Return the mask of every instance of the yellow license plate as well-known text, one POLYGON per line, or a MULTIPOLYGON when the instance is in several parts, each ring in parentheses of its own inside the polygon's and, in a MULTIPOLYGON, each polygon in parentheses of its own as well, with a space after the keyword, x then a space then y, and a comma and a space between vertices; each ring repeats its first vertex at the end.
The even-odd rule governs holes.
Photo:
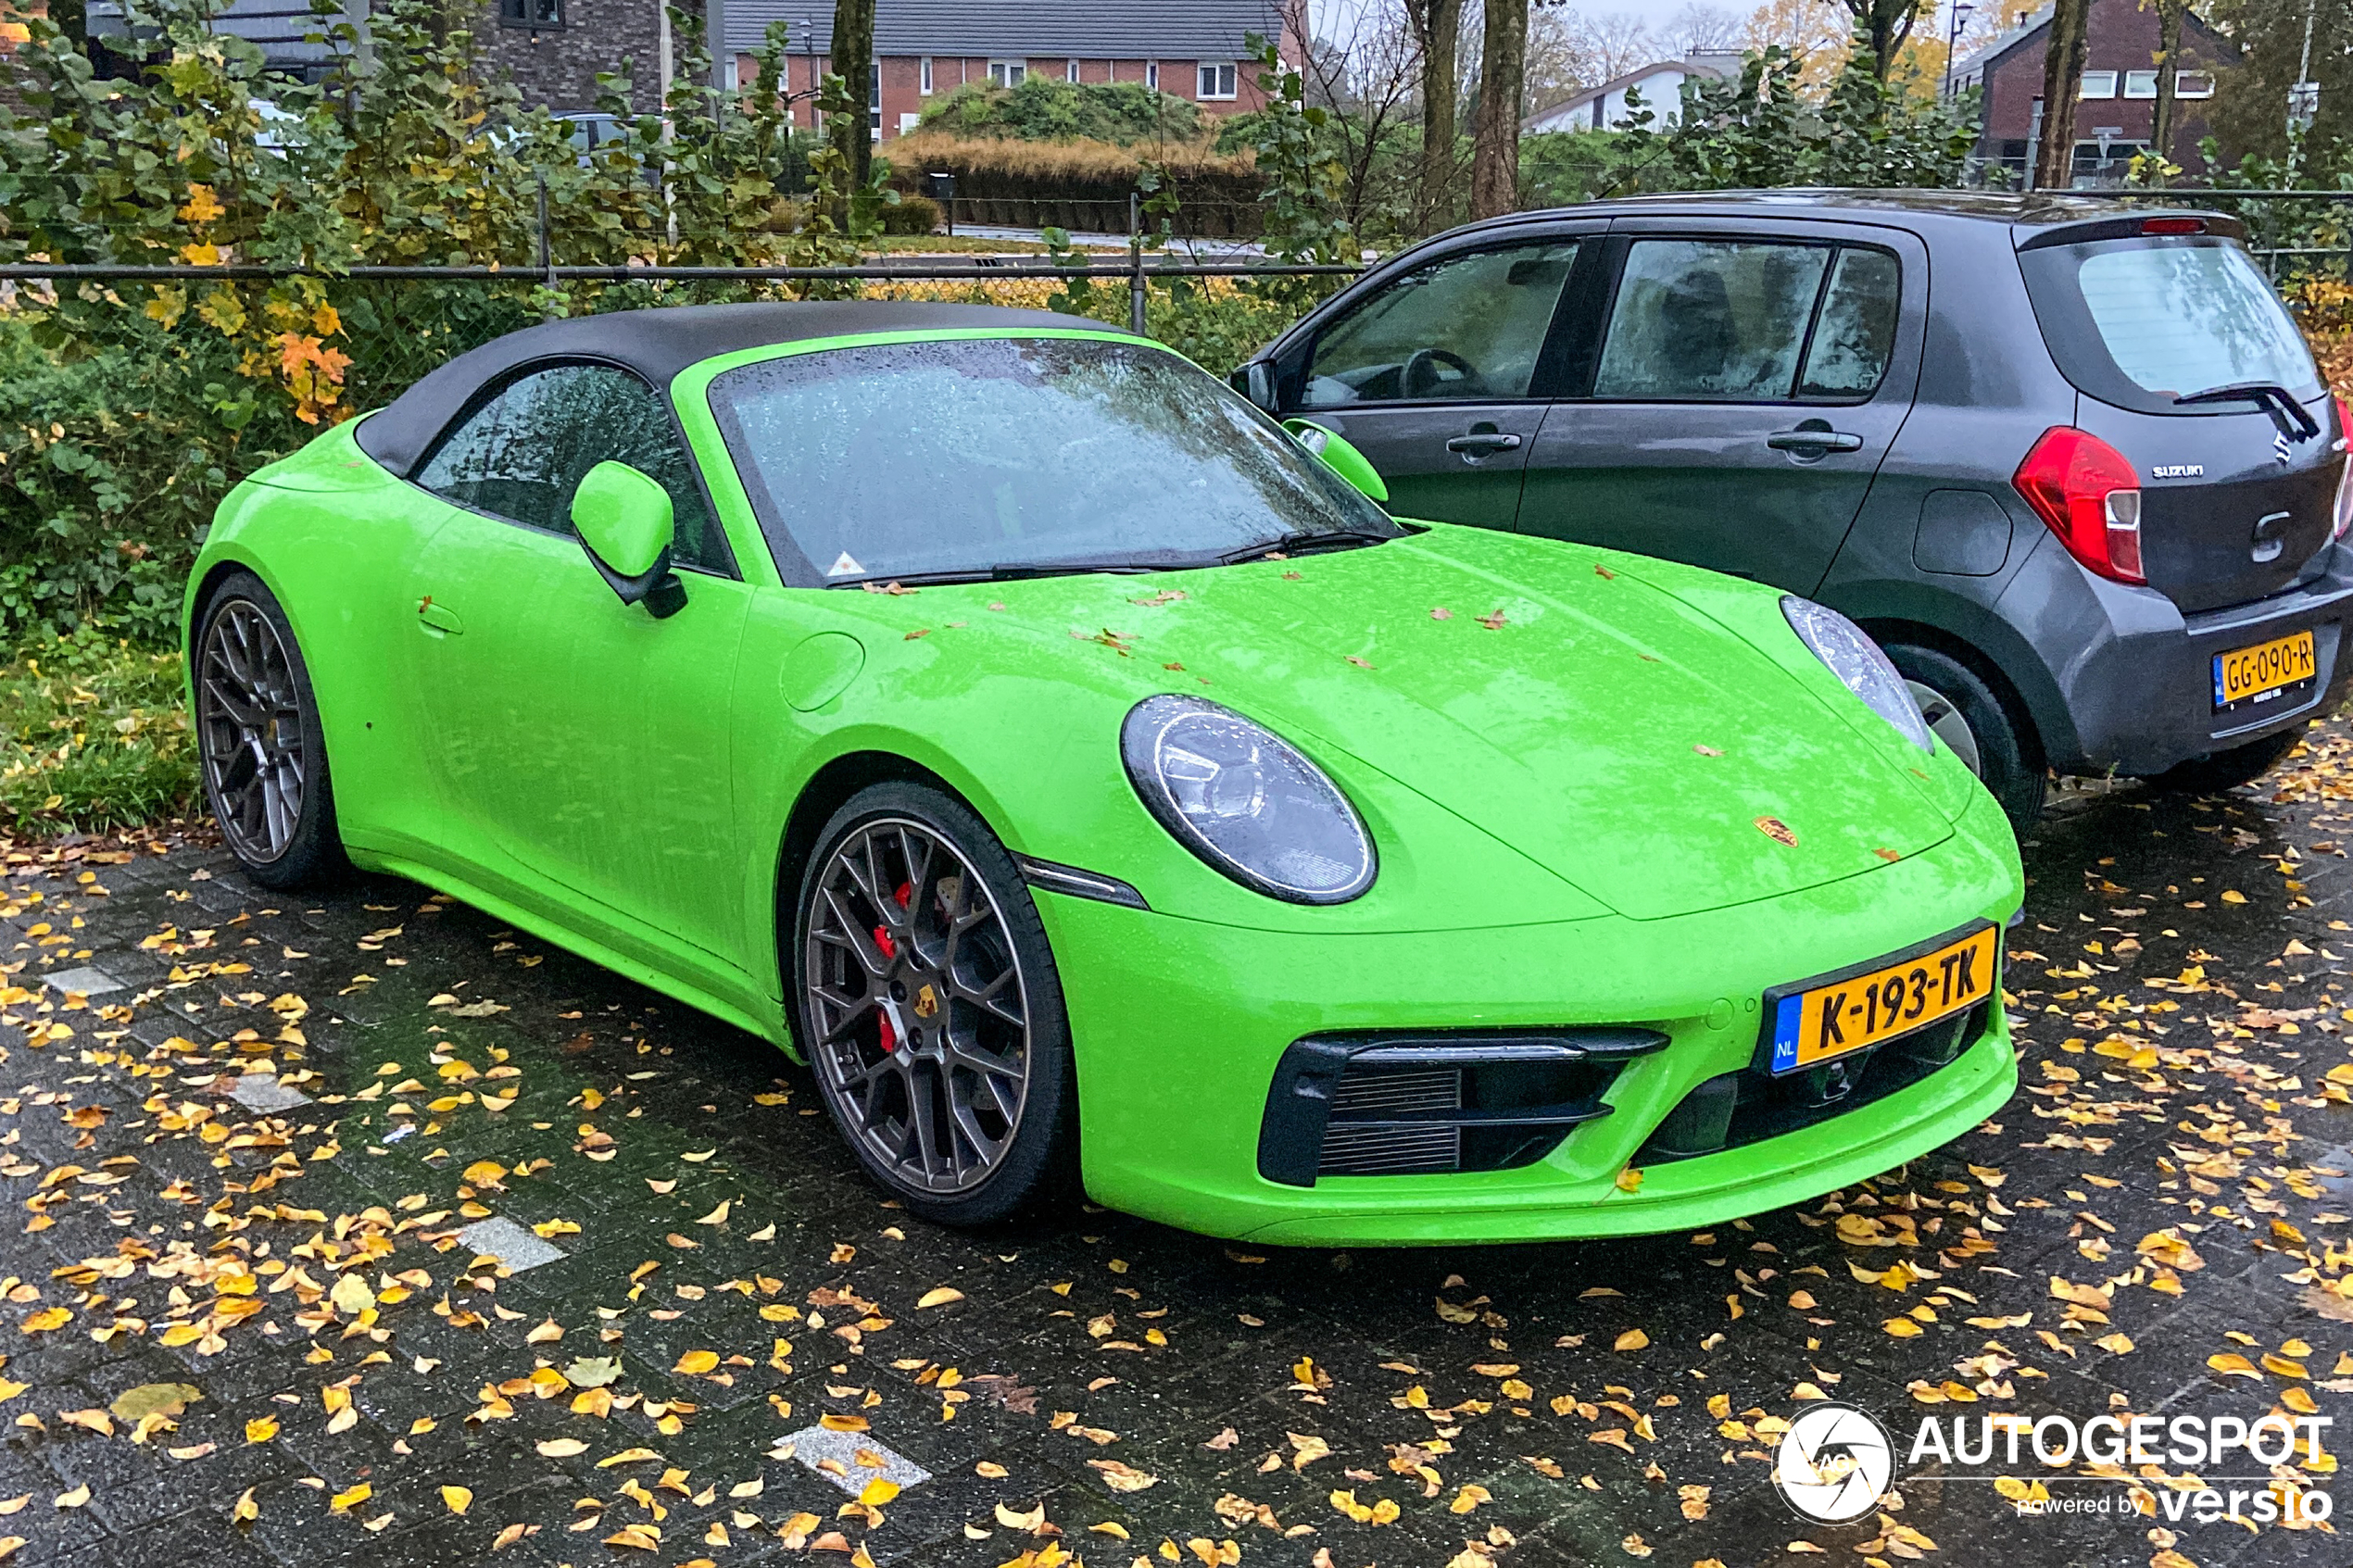
POLYGON ((1764 1066, 1774 1076, 1801 1072, 1830 1060, 1923 1029, 1988 998, 1997 985, 1999 930, 1989 923, 1913 953, 1839 976, 1768 990, 1764 1000, 1768 1025, 1764 1066))
POLYGON ((2271 700, 2283 691, 2314 681, 2317 673, 2315 638, 2311 631, 2303 631, 2260 644, 2215 655, 2212 661, 2213 706, 2217 712, 2271 700))

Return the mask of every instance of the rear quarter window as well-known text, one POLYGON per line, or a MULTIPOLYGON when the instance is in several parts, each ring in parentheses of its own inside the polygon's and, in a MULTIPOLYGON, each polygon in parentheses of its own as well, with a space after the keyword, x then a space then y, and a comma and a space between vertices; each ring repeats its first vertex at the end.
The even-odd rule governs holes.
POLYGON ((2174 399, 2217 387, 2253 383, 2283 386, 2300 402, 2319 396, 2322 389, 2314 361, 2294 320, 2253 260, 2236 245, 2220 238, 2182 236, 2102 240, 2023 250, 2019 258, 2042 334, 2060 371, 2083 393, 2113 405, 2153 413, 2208 413, 2213 408, 2180 408, 2174 399))

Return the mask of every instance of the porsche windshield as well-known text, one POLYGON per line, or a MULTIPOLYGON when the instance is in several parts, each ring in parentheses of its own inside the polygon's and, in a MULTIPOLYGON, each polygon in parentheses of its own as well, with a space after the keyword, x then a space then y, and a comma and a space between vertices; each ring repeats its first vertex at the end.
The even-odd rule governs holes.
POLYGON ((1403 532, 1376 507, 1222 383, 1175 355, 1145 343, 1036 337, 935 340, 823 350, 746 364, 713 378, 709 400, 786 582, 840 583, 899 578, 1203 566, 1311 536, 1391 538, 1403 532))

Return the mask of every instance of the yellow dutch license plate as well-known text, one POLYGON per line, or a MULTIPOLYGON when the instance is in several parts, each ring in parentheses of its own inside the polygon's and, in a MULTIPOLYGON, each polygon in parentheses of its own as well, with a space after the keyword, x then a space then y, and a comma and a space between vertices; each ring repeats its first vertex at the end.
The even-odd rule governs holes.
POLYGON ((1776 1076, 1805 1071, 1819 1063, 1924 1029, 1989 997, 1997 986, 1999 928, 1985 922, 1956 937, 1942 938, 1921 949, 1837 976, 1768 990, 1764 1000, 1768 1032, 1764 1052, 1766 1071, 1776 1076))
POLYGON ((2215 655, 2212 660, 2213 709, 2219 712, 2276 700, 2281 694, 2310 684, 2317 676, 2315 636, 2309 630, 2215 655))

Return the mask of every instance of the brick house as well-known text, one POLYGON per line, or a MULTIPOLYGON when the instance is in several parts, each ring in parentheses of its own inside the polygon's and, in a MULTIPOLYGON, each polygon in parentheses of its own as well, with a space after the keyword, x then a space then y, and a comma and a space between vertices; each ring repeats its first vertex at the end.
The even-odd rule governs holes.
MULTIPOLYGON (((876 0, 872 134, 883 142, 912 130, 925 107, 966 83, 1012 86, 1030 76, 1080 82, 1134 82, 1193 102, 1214 115, 1243 112, 1264 107, 1243 41, 1252 31, 1276 41, 1288 61, 1305 57, 1305 0, 876 0)), ((716 0, 741 82, 749 82, 756 68, 752 55, 775 19, 790 30, 787 72, 797 124, 809 125, 812 117, 807 96, 830 65, 831 0, 716 0)))
MULTIPOLYGON (((2149 148, 2158 88, 2158 18, 2138 0, 2091 0, 2086 62, 2075 115, 2074 184, 2095 187, 2121 182, 2132 157, 2149 148)), ((2043 120, 2043 84, 2051 6, 2000 0, 2004 31, 1955 62, 1950 90, 1984 87, 1984 129, 1976 153, 1985 163, 2004 166, 2020 180, 2031 168, 2043 120)), ((2196 144, 2208 132, 2202 107, 2215 91, 2215 69, 2236 59, 2235 46, 2192 12, 2185 18, 2175 71, 2177 106, 2168 157, 2193 170, 2201 165, 2196 144)))

